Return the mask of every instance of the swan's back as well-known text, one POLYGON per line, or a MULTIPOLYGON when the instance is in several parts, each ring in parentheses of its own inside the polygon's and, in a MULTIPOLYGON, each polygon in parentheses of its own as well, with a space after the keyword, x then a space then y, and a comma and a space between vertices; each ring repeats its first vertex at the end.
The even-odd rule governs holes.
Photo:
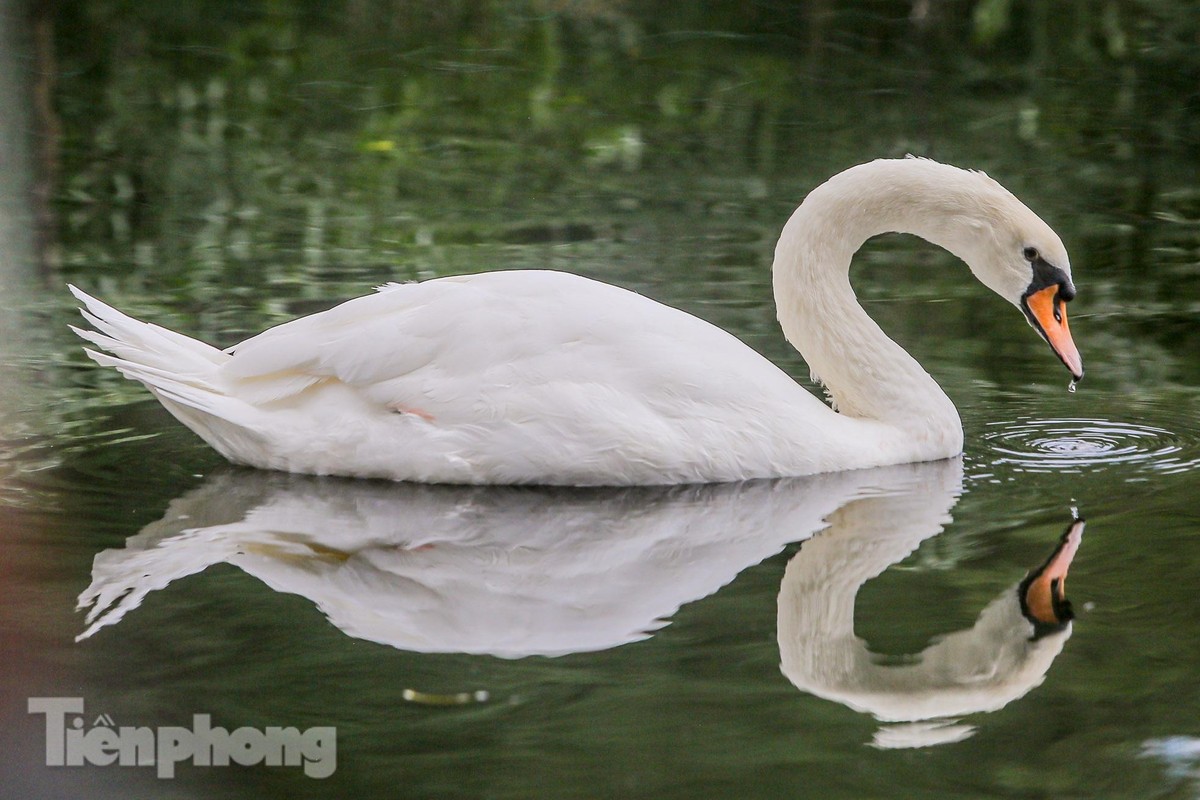
POLYGON ((529 270, 494 272, 383 286, 376 294, 358 298, 322 313, 285 323, 231 348, 234 357, 221 370, 231 379, 263 381, 279 376, 300 374, 319 379, 331 377, 355 386, 433 392, 426 401, 452 420, 475 419, 479 390, 503 393, 505 388, 526 394, 543 385, 607 386, 654 403, 660 387, 671 384, 675 395, 686 395, 704 375, 719 371, 725 380, 709 382, 693 401, 727 402, 751 387, 770 392, 796 387, 790 379, 734 336, 687 313, 618 287, 563 272, 529 270), (432 388, 443 381, 470 381, 462 396, 440 397, 432 388))

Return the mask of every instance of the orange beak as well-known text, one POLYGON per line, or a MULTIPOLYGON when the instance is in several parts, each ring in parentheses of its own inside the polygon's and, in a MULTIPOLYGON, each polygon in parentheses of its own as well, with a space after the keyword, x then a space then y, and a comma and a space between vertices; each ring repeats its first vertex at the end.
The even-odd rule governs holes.
POLYGON ((1022 585, 1023 611, 1037 623, 1050 626, 1063 624, 1073 617, 1065 592, 1065 582, 1069 568, 1078 550, 1085 524, 1083 520, 1077 520, 1067 530, 1063 536, 1058 547, 1041 569, 1031 574, 1022 585))
POLYGON ((1082 359, 1070 335, 1065 303, 1059 296, 1059 285, 1051 285, 1027 296, 1023 301, 1027 314, 1037 330, 1046 340, 1071 373, 1074 380, 1079 381, 1083 376, 1082 359))

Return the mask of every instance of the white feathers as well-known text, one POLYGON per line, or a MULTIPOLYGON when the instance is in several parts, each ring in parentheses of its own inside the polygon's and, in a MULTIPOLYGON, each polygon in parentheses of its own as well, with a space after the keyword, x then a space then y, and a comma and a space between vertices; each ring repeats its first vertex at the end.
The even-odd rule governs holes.
POLYGON ((82 315, 97 331, 84 330, 71 326, 76 334, 128 362, 169 372, 178 377, 209 374, 214 365, 222 363, 225 357, 219 350, 165 328, 140 322, 93 298, 73 286, 68 286, 73 295, 84 304, 82 315))

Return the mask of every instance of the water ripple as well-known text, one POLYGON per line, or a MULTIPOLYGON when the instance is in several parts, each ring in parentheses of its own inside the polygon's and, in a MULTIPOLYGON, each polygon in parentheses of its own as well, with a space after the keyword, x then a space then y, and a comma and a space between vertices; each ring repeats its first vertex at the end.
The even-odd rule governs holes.
POLYGON ((990 460, 993 465, 1010 465, 1019 471, 1042 472, 1083 472, 1119 465, 1130 465, 1164 474, 1182 472, 1200 466, 1194 441, 1160 427, 1099 419, 1022 419, 991 423, 982 439, 994 456, 990 460))

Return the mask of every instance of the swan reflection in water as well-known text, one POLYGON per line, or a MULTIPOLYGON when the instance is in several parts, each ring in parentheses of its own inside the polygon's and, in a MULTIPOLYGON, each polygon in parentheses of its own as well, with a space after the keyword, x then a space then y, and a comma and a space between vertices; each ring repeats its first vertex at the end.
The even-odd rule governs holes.
MULTIPOLYGON (((962 489, 962 463, 954 460, 778 480, 726 484, 610 489, 439 486, 357 481, 230 469, 171 503, 165 516, 117 548, 96 555, 91 584, 79 597, 79 606, 90 607, 82 640, 121 620, 152 592, 216 563, 230 563, 279 591, 308 597, 339 629, 354 637, 417 652, 488 654, 506 658, 599 651, 649 637, 683 605, 714 593, 744 570, 797 541, 806 540, 787 568, 779 596, 779 641, 784 673, 797 687, 891 722, 950 718, 1001 707, 1039 684, 1070 632, 1062 580, 1079 541, 1082 523, 1076 524, 1044 568, 985 608, 974 628, 945 637, 904 666, 881 665, 853 633, 853 601, 859 588, 943 528, 962 489)), ((939 721, 907 732, 886 728, 875 741, 882 746, 933 743, 966 737, 971 729, 939 721)))
POLYGON ((809 540, 787 566, 778 599, 778 635, 783 673, 797 688, 892 723, 876 732, 873 743, 880 748, 917 747, 959 741, 973 734, 974 727, 957 722, 965 714, 998 710, 1040 684, 1070 635, 1073 612, 1065 594, 1065 577, 1081 541, 1084 520, 1073 521, 1048 559, 1017 584, 1000 593, 982 610, 972 627, 939 638, 923 651, 899 664, 875 656, 854 632, 855 598, 861 586, 913 552, 921 541, 937 531, 941 509, 929 506, 929 496, 913 493, 851 502, 832 515, 829 528, 809 540))

